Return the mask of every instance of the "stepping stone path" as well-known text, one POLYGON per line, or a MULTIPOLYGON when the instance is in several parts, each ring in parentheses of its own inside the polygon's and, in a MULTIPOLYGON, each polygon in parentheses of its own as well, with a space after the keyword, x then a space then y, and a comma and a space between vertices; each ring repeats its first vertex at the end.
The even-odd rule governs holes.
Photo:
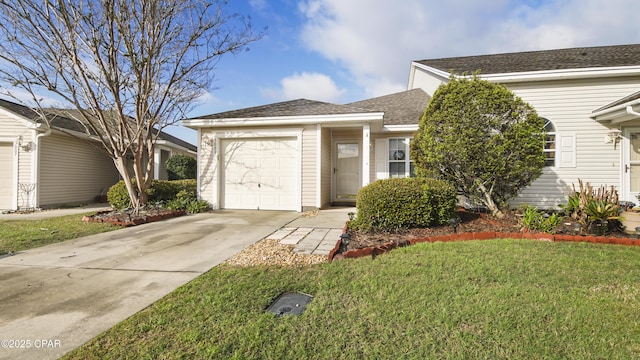
POLYGON ((280 244, 289 245, 295 245, 293 252, 298 254, 319 255, 328 255, 334 248, 339 240, 342 233, 342 229, 312 228, 281 228, 270 235, 265 239, 278 240, 280 244))

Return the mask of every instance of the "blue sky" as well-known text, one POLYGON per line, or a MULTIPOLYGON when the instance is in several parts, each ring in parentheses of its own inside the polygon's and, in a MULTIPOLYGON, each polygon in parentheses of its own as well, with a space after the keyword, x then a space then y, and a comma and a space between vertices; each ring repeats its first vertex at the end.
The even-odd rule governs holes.
MULTIPOLYGON (((640 27, 637 17, 637 0, 333 0, 228 0, 228 11, 250 16, 255 29, 267 28, 263 38, 249 45, 250 51, 222 57, 215 71, 215 86, 187 116, 194 117, 235 109, 300 98, 339 103, 346 103, 406 90, 410 61, 433 58, 574 47, 640 43, 640 27)), ((196 143, 196 132, 182 127, 170 127, 167 131, 191 143, 196 143)))
MULTIPOLYGON (((498 0, 272 0, 231 0, 228 10, 251 16, 253 25, 258 29, 268 27, 262 39, 250 45, 250 51, 223 58, 216 69, 216 86, 189 115, 193 117, 235 109, 300 98, 340 103, 345 103, 406 90, 410 61, 415 60, 445 57, 574 47, 640 43, 640 26, 637 17, 637 2, 633 0, 536 0, 520 1, 498 0)), ((195 132, 188 129, 173 128, 170 132, 190 142, 196 142, 195 132)))

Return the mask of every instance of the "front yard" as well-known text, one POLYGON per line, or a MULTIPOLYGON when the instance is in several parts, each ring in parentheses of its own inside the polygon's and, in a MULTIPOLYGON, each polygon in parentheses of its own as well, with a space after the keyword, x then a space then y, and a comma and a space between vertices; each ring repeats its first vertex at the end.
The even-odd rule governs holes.
POLYGON ((395 250, 372 261, 371 257, 327 263, 301 268, 219 266, 108 331, 68 356, 75 359, 134 358, 322 359, 385 358, 468 358, 539 359, 640 358, 640 248, 623 246, 580 243, 557 243, 526 240, 491 240, 447 243, 420 244, 395 250), (283 291, 299 291, 315 297, 301 316, 277 317, 263 310, 283 291))
POLYGON ((5 253, 21 251, 54 243, 68 240, 99 233, 120 229, 122 227, 104 223, 89 223, 82 221, 82 214, 77 214, 38 220, 0 220, 0 255, 5 253))

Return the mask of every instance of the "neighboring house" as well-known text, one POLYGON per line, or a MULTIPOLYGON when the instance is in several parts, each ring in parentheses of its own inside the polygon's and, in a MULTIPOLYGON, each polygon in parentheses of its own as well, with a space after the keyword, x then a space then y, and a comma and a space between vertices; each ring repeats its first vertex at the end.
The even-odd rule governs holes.
POLYGON ((182 121, 186 126, 197 129, 200 147, 198 180, 201 198, 210 202, 214 208, 305 210, 325 207, 337 203, 353 204, 359 188, 377 179, 410 176, 413 168, 408 145, 428 101, 440 84, 447 82, 451 73, 464 77, 478 71, 483 79, 504 84, 530 104, 546 119, 547 138, 543 148, 548 161, 542 176, 511 203, 515 206, 522 202, 550 209, 565 202, 568 188, 580 179, 595 185, 615 186, 619 190, 621 199, 634 201, 640 189, 640 44, 604 47, 567 49, 414 61, 410 66, 409 91, 344 105, 329 104, 308 100, 296 100, 209 115, 182 121))
MULTIPOLYGON (((59 115, 52 116, 50 130, 32 109, 15 103, 0 99, 0 170, 0 210, 16 210, 22 208, 43 208, 61 205, 87 203, 94 202, 97 196, 105 193, 110 186, 119 181, 120 177, 111 158, 101 149, 98 142, 85 135, 84 130, 70 113, 67 117, 59 115)), ((155 149, 155 178, 166 178, 166 167, 163 163, 174 153, 196 154, 196 147, 163 132, 155 149)))

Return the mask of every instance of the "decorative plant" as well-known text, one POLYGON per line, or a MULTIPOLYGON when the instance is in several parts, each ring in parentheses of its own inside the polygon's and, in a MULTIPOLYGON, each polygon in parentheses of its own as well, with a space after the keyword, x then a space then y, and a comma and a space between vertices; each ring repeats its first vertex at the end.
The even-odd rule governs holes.
POLYGON ((604 186, 595 188, 588 183, 585 183, 579 178, 579 186, 578 190, 572 183, 572 191, 568 198, 568 201, 566 205, 561 206, 565 213, 575 221, 581 224, 583 229, 589 229, 594 222, 602 223, 604 221, 620 219, 618 215, 621 209, 619 203, 617 190, 612 186, 608 188, 604 186))
POLYGON ((520 225, 525 229, 532 231, 539 231, 554 234, 562 218, 556 213, 548 214, 540 211, 534 207, 529 205, 525 205, 521 208, 523 215, 520 221, 520 225))

